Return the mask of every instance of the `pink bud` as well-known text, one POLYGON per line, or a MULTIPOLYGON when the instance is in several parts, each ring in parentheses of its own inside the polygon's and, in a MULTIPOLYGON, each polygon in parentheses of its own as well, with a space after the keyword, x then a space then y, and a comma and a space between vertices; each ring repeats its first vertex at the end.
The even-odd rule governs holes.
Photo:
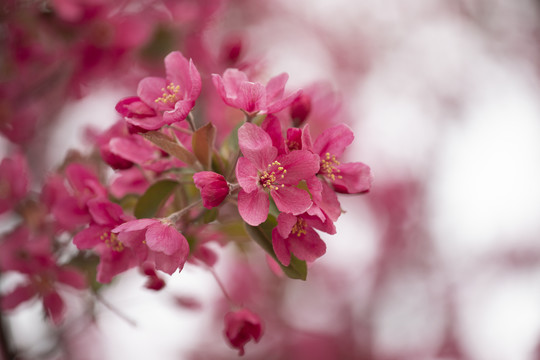
POLYGON ((241 357, 245 353, 244 348, 245 344, 249 342, 252 338, 255 342, 259 341, 263 333, 263 329, 262 322, 258 315, 245 308, 237 311, 227 313, 224 318, 225 326, 224 333, 231 345, 235 348, 239 349, 239 354, 241 357))
POLYGON ((203 202, 203 206, 209 209, 219 206, 227 196, 229 193, 229 185, 222 175, 209 171, 194 173, 193 178, 195 185, 200 191, 203 202))

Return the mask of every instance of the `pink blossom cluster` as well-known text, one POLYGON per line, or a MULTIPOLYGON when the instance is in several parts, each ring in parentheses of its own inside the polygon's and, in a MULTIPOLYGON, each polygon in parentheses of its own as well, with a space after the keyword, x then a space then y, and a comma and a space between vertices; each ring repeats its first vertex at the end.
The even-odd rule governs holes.
MULTIPOLYGON (((272 78, 265 84, 251 80, 246 71, 228 67, 222 74, 211 74, 210 91, 205 89, 203 80, 210 77, 200 73, 194 61, 185 57, 180 51, 173 51, 164 58, 165 76, 148 76, 139 81, 136 95, 119 100, 115 108, 121 118, 103 132, 91 134, 99 158, 74 154, 57 172, 48 175, 39 194, 30 193, 28 171, 25 156, 19 155, 4 159, 0 165, 0 212, 14 211, 23 218, 23 222, 1 242, 0 272, 21 272, 28 280, 2 296, 2 310, 10 310, 37 296, 42 300, 44 308, 54 323, 61 323, 65 314, 61 290, 66 286, 82 291, 90 286, 98 289, 129 269, 138 268, 147 278, 146 288, 159 290, 166 286, 167 276, 181 271, 187 263, 212 270, 218 256, 214 244, 221 246, 235 242, 228 233, 231 224, 242 224, 244 241, 251 238, 253 246, 266 252, 271 268, 278 274, 306 280, 308 266, 327 252, 321 233, 336 234, 335 223, 342 211, 337 194, 361 194, 370 191, 372 179, 371 168, 360 162, 345 162, 343 155, 355 136, 346 124, 332 125, 312 139, 309 121, 318 105, 310 91, 286 91, 287 73, 272 78), (210 122, 204 116, 212 111, 203 105, 215 103, 215 99, 221 100, 225 108, 222 121, 210 122), (227 116, 236 112, 244 116, 231 127, 227 116), (77 254, 66 255, 70 243, 76 245, 77 254), (201 94, 211 92, 210 99, 201 99, 201 94), (67 235, 71 241, 59 241, 67 235)), ((231 306, 224 316, 225 335, 230 345, 243 354, 246 343, 260 340, 264 330, 263 320, 251 309, 252 305, 230 299, 231 306)))

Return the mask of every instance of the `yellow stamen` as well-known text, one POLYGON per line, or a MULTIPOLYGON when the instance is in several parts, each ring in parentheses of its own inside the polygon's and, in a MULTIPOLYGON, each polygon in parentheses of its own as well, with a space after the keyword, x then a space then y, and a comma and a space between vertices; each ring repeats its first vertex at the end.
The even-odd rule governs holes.
POLYGON ((265 188, 272 190, 278 190, 280 185, 282 187, 286 186, 283 184, 276 184, 278 176, 282 179, 286 176, 287 170, 277 161, 268 164, 267 169, 259 173, 259 183, 265 188))
POLYGON ((162 96, 156 99, 155 102, 157 103, 161 103, 165 105, 174 105, 179 99, 178 93, 180 92, 180 86, 175 84, 171 82, 166 88, 162 88, 162 96))
POLYGON ((340 163, 335 156, 327 152, 324 157, 321 157, 320 169, 320 173, 328 177, 334 182, 337 178, 342 180, 342 175, 339 175, 340 171, 337 167, 341 164, 340 163))
POLYGON ((104 232, 100 237, 101 240, 110 248, 114 251, 118 252, 122 252, 124 250, 124 246, 123 243, 118 240, 118 238, 117 234, 110 232, 104 232))
POLYGON ((297 221, 293 227, 291 231, 291 234, 295 234, 298 238, 299 237, 306 234, 306 227, 307 225, 304 219, 302 218, 297 218, 297 221))

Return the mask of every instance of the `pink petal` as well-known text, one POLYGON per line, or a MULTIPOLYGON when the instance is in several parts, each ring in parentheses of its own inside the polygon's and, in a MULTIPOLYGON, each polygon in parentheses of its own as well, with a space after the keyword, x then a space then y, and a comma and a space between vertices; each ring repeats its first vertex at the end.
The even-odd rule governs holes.
POLYGON ((259 178, 257 169, 254 164, 244 157, 238 159, 236 170, 236 176, 239 184, 242 188, 246 192, 250 193, 258 189, 258 184, 259 178))
POLYGON ((288 266, 290 263, 290 251, 287 243, 286 238, 281 236, 275 227, 272 231, 272 243, 274 251, 279 262, 285 266, 288 266))
POLYGON ((184 236, 171 225, 168 225, 158 222, 148 227, 146 234, 146 242, 148 247, 152 250, 157 252, 161 252, 167 255, 171 255, 181 250, 183 252, 189 253, 189 246, 184 236))
POLYGON ((1 306, 2 310, 12 310, 16 308, 20 304, 29 300, 35 296, 36 294, 35 288, 30 284, 24 284, 18 286, 11 292, 4 295, 0 298, 1 302, 1 306))
POLYGON ((369 167, 361 162, 356 162, 354 163, 350 163, 342 164, 338 167, 339 171, 339 178, 338 175, 333 183, 334 188, 337 192, 354 194, 366 192, 370 190, 373 179, 373 176, 369 167))
POLYGON ((65 308, 64 302, 57 292, 51 292, 43 296, 43 305, 46 311, 46 312, 53 322, 56 325, 60 324, 63 319, 65 308))
POLYGON ((87 228, 82 230, 74 236, 73 241, 74 245, 76 245, 78 249, 91 249, 95 247, 104 241, 99 238, 104 234, 110 232, 110 226, 100 226, 92 225, 87 228))
POLYGON ((291 214, 287 213, 280 213, 277 220, 278 222, 276 228, 279 233, 283 238, 287 238, 291 232, 291 231, 293 227, 296 223, 297 221, 297 217, 291 214))
POLYGON ((290 105, 294 101, 302 94, 302 93, 301 89, 296 92, 291 94, 284 98, 279 99, 267 105, 265 113, 270 114, 276 113, 282 110, 290 105))
POLYGON ((289 242, 289 247, 291 251, 298 259, 308 261, 306 262, 311 262, 315 260, 325 254, 326 250, 326 246, 324 242, 316 232, 310 227, 306 227, 305 232, 307 233, 302 236, 298 237, 293 235, 288 238, 289 242))
POLYGON ((295 187, 286 186, 275 190, 271 190, 271 195, 277 207, 280 211, 290 213, 294 215, 298 215, 304 212, 312 205, 312 201, 308 192, 295 187))
POLYGON ((60 268, 57 273, 57 280, 62 283, 69 285, 76 289, 82 290, 87 288, 87 284, 86 279, 80 272, 74 269, 66 268, 60 268))
POLYGON ((191 90, 191 78, 189 70, 189 66, 190 64, 187 59, 183 56, 181 52, 177 51, 173 51, 166 56, 164 60, 165 69, 166 73, 166 77, 168 80, 176 85, 180 85, 181 89, 179 90, 183 93, 187 91, 191 90), (187 86, 189 89, 184 88, 187 86))
POLYGON ((157 223, 160 223, 160 221, 156 219, 136 219, 138 220, 134 220, 126 222, 118 226, 111 230, 113 233, 128 232, 137 231, 145 229, 150 226, 157 223))
POLYGON ((168 83, 167 83, 166 79, 157 77, 146 77, 139 82, 137 93, 140 98, 147 104, 155 109, 160 110, 167 110, 171 107, 160 102, 156 102, 156 98, 157 99, 163 96, 164 91, 163 89, 167 87, 168 83))
POLYGON ((103 198, 96 198, 88 201, 87 203, 90 214, 95 222, 100 225, 107 225, 118 224, 122 222, 123 212, 122 208, 117 204, 111 202, 103 198))
POLYGON ((278 150, 278 154, 282 154, 285 153, 285 143, 282 132, 280 120, 276 116, 272 115, 268 115, 261 125, 261 127, 264 131, 268 133, 272 141, 272 145, 278 150))
POLYGON ((142 141, 138 141, 134 138, 123 138, 117 137, 111 139, 109 143, 110 149, 112 153, 137 164, 143 164, 152 161, 154 158, 154 149, 150 145, 146 146, 142 141))
POLYGON ((245 222, 252 226, 256 226, 262 223, 267 219, 269 210, 269 199, 267 193, 263 191, 255 191, 247 193, 241 188, 238 194, 238 209, 241 216, 245 222))
POLYGON ((264 86, 259 83, 243 82, 245 83, 241 83, 238 92, 238 97, 233 102, 231 98, 229 105, 242 109, 249 113, 260 111, 266 107, 265 90, 264 86))
POLYGON ((283 95, 286 83, 288 81, 289 75, 286 73, 282 73, 270 79, 266 86, 266 93, 268 104, 283 97, 283 95))
POLYGON ((243 155, 250 161, 253 163, 258 170, 266 169, 269 164, 274 160, 277 154, 277 149, 272 146, 272 141, 269 135, 261 128, 251 123, 244 123, 238 130, 238 143, 243 155))
POLYGON ((135 118, 136 117, 129 118, 125 118, 126 122, 130 124, 146 130, 157 130, 163 127, 167 123, 162 116, 153 116, 149 117, 135 118))
POLYGON ((163 119, 166 124, 170 124, 181 121, 185 120, 196 103, 192 100, 180 100, 175 103, 175 106, 173 110, 165 111, 163 114, 163 119))
POLYGON ((346 147, 350 145, 354 139, 354 135, 351 129, 346 124, 340 124, 326 130, 320 135, 317 138, 313 146, 313 151, 322 156, 328 153, 339 158, 343 153, 346 147))
POLYGON ((306 150, 295 150, 287 154, 279 156, 276 160, 287 170, 287 172, 283 179, 279 180, 282 184, 295 185, 301 180, 306 180, 314 175, 319 171, 320 165, 320 160, 319 156, 306 150))

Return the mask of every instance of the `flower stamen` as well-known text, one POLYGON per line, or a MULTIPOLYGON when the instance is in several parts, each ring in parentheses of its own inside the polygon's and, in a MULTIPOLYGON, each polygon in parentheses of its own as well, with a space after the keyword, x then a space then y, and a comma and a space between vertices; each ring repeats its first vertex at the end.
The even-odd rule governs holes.
POLYGON ((306 234, 306 227, 307 225, 304 219, 302 218, 297 218, 297 222, 294 225, 291 230, 291 234, 295 235, 298 237, 299 237, 306 234))
POLYGON ((340 164, 336 157, 327 152, 324 157, 321 157, 320 173, 328 177, 334 182, 336 178, 341 179, 343 178, 339 174, 341 170, 337 168, 340 164))
POLYGON ((158 98, 154 101, 157 103, 161 103, 165 105, 172 105, 176 103, 179 99, 178 93, 180 92, 180 86, 175 84, 171 82, 166 88, 162 88, 161 91, 163 92, 161 97, 158 98))
POLYGON ((118 238, 117 234, 110 232, 104 232, 100 237, 101 240, 110 248, 114 251, 118 252, 122 252, 124 249, 124 244, 118 240, 118 238))
POLYGON ((279 179, 284 179, 287 171, 278 161, 275 161, 267 165, 267 169, 259 173, 259 182, 263 187, 271 190, 278 190, 280 184, 282 188, 286 185, 282 184, 277 183, 279 179))

